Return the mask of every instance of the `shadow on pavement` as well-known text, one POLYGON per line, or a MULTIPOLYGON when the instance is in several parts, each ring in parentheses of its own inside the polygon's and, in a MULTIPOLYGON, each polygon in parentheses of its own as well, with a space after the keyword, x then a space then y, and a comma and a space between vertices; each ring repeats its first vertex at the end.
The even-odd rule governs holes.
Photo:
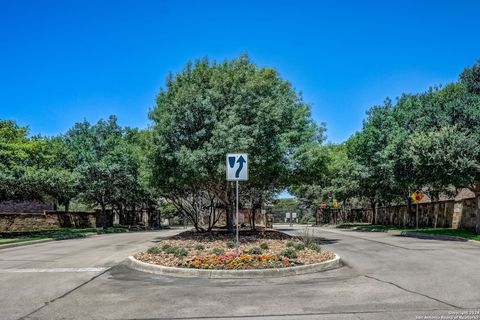
POLYGON ((316 236, 315 238, 316 238, 318 244, 334 244, 342 240, 338 239, 328 238, 320 237, 316 236))
MULTIPOLYGON (((328 238, 323 237, 315 235, 316 242, 319 244, 332 244, 336 243, 340 241, 340 239, 328 238)), ((282 232, 286 232, 299 231, 299 229, 289 228, 275 228, 275 230, 282 232)), ((301 237, 301 236, 297 234, 297 237, 301 237)))
POLYGON ((395 237, 406 237, 419 239, 428 240, 451 241, 458 242, 466 242, 469 240, 467 239, 458 237, 441 235, 420 234, 401 234, 399 235, 392 235, 395 237))

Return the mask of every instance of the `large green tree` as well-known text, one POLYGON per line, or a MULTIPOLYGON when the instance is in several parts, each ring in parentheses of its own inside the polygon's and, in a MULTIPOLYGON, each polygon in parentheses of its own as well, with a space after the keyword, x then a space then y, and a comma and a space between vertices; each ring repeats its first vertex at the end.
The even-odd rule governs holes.
POLYGON ((76 194, 75 185, 76 177, 72 172, 59 165, 63 158, 62 154, 58 153, 58 141, 37 136, 29 137, 28 127, 22 127, 10 120, 2 120, 0 124, 0 200, 35 200, 50 201, 68 206, 68 202, 76 194))
POLYGON ((115 117, 111 116, 108 120, 101 120, 92 125, 85 121, 74 125, 65 136, 65 140, 69 149, 66 158, 72 161, 72 165, 78 173, 79 179, 78 183, 80 192, 79 196, 81 200, 91 205, 100 207, 102 215, 102 226, 111 225, 113 216, 111 214, 114 210, 119 214, 122 221, 129 223, 135 223, 134 216, 136 210, 149 202, 150 198, 146 186, 141 179, 141 161, 140 152, 133 142, 137 141, 133 135, 140 135, 119 126, 115 117))
POLYGON ((189 64, 177 75, 169 77, 165 88, 160 91, 155 108, 150 113, 150 117, 155 123, 154 129, 155 149, 153 159, 153 171, 154 183, 165 197, 176 203, 179 209, 193 206, 184 204, 194 200, 193 193, 213 193, 227 212, 227 225, 231 231, 233 227, 233 208, 232 185, 225 181, 225 155, 230 152, 245 152, 249 154, 250 168, 248 185, 261 190, 279 190, 288 183, 288 179, 299 169, 294 160, 304 145, 321 139, 321 132, 311 119, 310 108, 295 91, 289 82, 281 78, 274 69, 257 67, 246 55, 221 63, 210 62, 206 59, 189 64))
MULTIPOLYGON (((460 188, 470 188, 476 192, 478 202, 480 191, 480 127, 480 97, 478 89, 480 67, 479 63, 463 71, 459 82, 442 87, 432 88, 424 93, 403 95, 394 106, 388 103, 384 106, 371 108, 361 131, 349 140, 349 157, 356 162, 361 170, 359 195, 369 198, 376 202, 389 203, 403 199, 410 205, 409 193, 420 189, 427 191, 432 199, 438 199, 439 195, 460 188)), ((477 228, 480 232, 480 219, 477 228)))

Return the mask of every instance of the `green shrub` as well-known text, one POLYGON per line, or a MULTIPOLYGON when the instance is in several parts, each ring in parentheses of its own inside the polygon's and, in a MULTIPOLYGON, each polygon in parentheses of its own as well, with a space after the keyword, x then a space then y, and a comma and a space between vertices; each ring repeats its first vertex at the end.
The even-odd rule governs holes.
POLYGON ((286 257, 290 259, 296 259, 298 257, 297 253, 295 249, 291 247, 288 248, 282 251, 280 255, 286 257))
POLYGON ((317 252, 321 252, 321 247, 320 245, 315 243, 311 243, 308 247, 308 248, 317 252))
POLYGON ((302 242, 296 242, 292 247, 297 250, 300 251, 305 249, 305 244, 302 242))
POLYGON ((174 253, 173 253, 175 257, 179 258, 183 258, 183 257, 187 256, 188 252, 188 250, 184 248, 180 247, 177 247, 174 253))
POLYGON ((194 248, 195 248, 195 250, 201 251, 205 249, 205 246, 201 244, 196 244, 194 248))
POLYGON ((258 255, 262 253, 262 249, 259 247, 253 247, 245 251, 245 253, 254 255, 258 255))
POLYGON ((268 250, 269 248, 268 244, 266 243, 261 243, 260 246, 261 249, 264 250, 268 250))
POLYGON ((309 244, 314 243, 314 238, 313 234, 314 230, 312 228, 306 227, 305 228, 302 237, 301 237, 303 242, 306 246, 311 245, 309 244))
POLYGON ((232 241, 228 241, 226 244, 227 247, 230 248, 234 248, 235 247, 235 243, 232 241))
POLYGON ((170 244, 167 244, 163 245, 161 249, 163 250, 161 251, 165 251, 172 247, 170 244))
POLYGON ((173 246, 166 246, 162 247, 163 252, 167 253, 168 254, 175 254, 178 248, 173 246))
POLYGON ((152 254, 157 254, 161 252, 161 249, 159 247, 155 246, 154 247, 150 247, 147 251, 147 253, 152 254))
POLYGON ((287 242, 286 246, 289 247, 293 247, 295 243, 291 241, 289 242, 287 242))
POLYGON ((300 221, 301 224, 308 224, 315 223, 315 221, 316 221, 314 216, 312 215, 306 214, 308 215, 304 215, 300 221))
POLYGON ((225 253, 225 250, 222 248, 217 247, 213 248, 211 252, 215 255, 221 255, 225 253))
POLYGON ((166 244, 162 246, 162 251, 167 254, 172 254, 176 257, 179 258, 184 257, 188 254, 188 250, 182 247, 178 247, 172 246, 168 244, 166 244))

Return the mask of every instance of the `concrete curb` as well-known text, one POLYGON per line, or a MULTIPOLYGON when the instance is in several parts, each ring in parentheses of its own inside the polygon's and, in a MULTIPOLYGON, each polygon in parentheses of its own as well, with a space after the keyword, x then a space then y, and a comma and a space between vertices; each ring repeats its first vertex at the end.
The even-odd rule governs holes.
POLYGON ((335 253, 335 258, 331 260, 316 264, 284 268, 270 269, 242 270, 211 270, 187 268, 170 267, 146 263, 138 260, 131 256, 126 259, 124 263, 127 267, 138 271, 156 274, 179 277, 192 277, 216 279, 241 279, 264 278, 282 277, 298 275, 324 271, 340 268, 342 264, 340 257, 335 253))

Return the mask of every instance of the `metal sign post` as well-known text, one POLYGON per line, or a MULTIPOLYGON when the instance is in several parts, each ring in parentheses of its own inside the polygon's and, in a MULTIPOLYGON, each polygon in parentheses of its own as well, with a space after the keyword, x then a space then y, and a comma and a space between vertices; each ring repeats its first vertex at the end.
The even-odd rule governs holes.
POLYGON ((419 191, 415 191, 411 196, 411 198, 416 204, 416 218, 415 216, 416 222, 415 220, 416 229, 420 228, 419 227, 419 215, 418 217, 419 212, 418 211, 419 207, 419 203, 424 197, 424 196, 423 192, 419 191))
POLYGON ((418 210, 419 206, 418 201, 416 204, 416 227, 417 231, 419 227, 418 221, 419 222, 418 210))
POLYGON ((226 177, 227 181, 236 181, 236 240, 237 248, 239 245, 239 185, 239 181, 248 181, 248 155, 244 153, 236 153, 232 154, 226 154, 226 177))
POLYGON ((239 244, 239 183, 240 182, 236 181, 236 239, 237 247, 239 244))

